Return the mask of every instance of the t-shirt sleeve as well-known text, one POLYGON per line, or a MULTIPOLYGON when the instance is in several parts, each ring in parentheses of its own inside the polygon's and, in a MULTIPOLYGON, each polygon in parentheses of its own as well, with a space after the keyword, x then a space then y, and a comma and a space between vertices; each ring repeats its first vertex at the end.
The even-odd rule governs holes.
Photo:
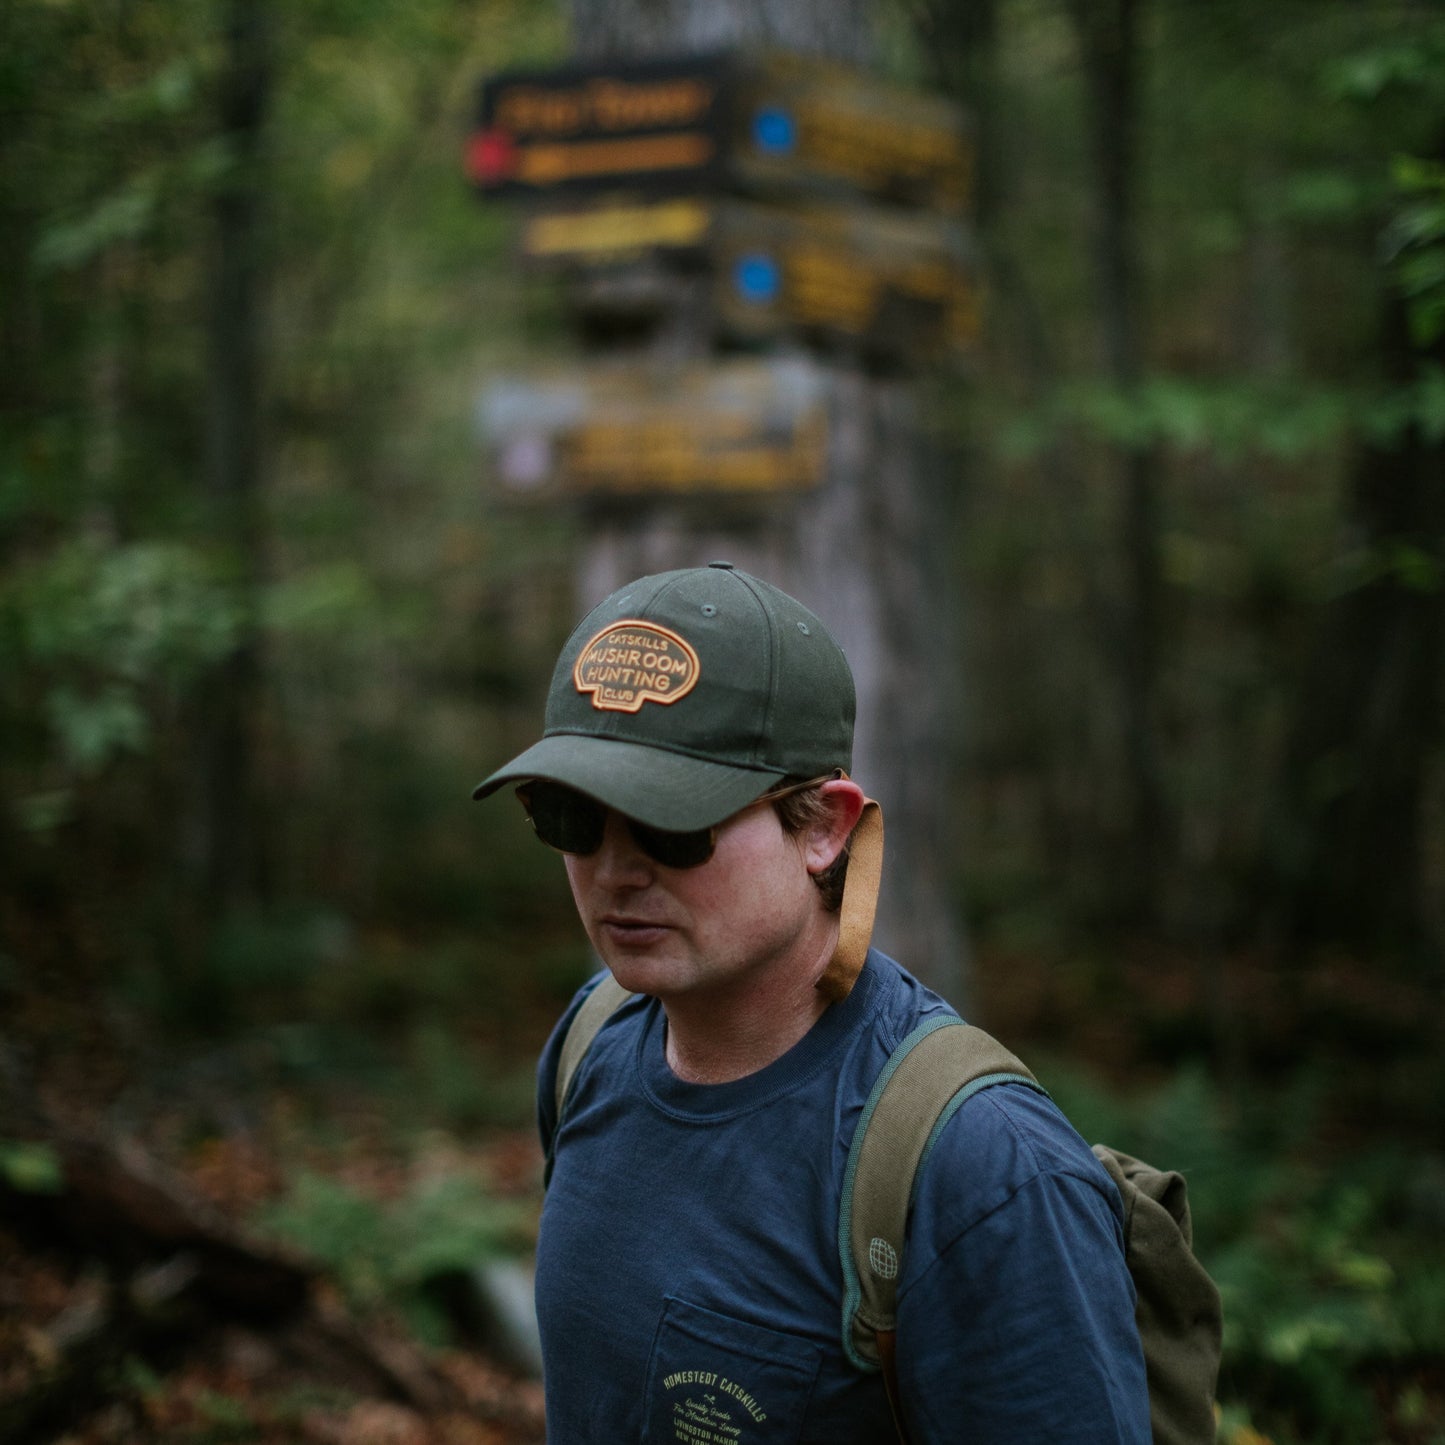
POLYGON ((1144 1362, 1134 1319, 1135 1296, 1123 1253, 1122 1210, 1115 1188, 1082 1140, 1048 1099, 1022 1086, 999 1086, 976 1095, 950 1120, 920 1173, 899 1292, 898 1363, 905 1414, 915 1445, 994 1445, 1147 1444, 1151 1438, 1144 1362))

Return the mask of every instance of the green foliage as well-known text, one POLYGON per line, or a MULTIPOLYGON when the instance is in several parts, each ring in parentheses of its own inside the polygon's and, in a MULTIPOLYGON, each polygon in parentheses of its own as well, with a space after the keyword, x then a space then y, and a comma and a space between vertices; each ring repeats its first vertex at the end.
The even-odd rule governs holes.
POLYGON ((1402 200, 1386 235, 1387 256, 1397 283, 1407 302, 1412 339, 1422 350, 1445 336, 1445 162, 1432 162, 1412 157, 1397 157, 1394 166, 1394 179, 1402 200))
POLYGON ((63 1187, 63 1171, 58 1157, 52 1148, 44 1144, 0 1139, 0 1178, 12 1188, 22 1193, 33 1194, 59 1194, 63 1187))
POLYGON ((1438 950, 1441 913, 1428 897, 1444 819, 1430 783, 1445 754, 1439 719, 1414 727, 1406 688, 1429 694, 1433 643, 1402 656, 1389 699, 1377 689, 1397 624, 1358 625, 1370 607, 1399 608, 1398 636, 1437 629, 1444 555, 1431 483, 1445 426, 1445 375, 1440 368, 1445 21, 1438 7, 1347 6, 1329 1, 1231 4, 1156 4, 1138 37, 1139 110, 1126 142, 1135 305, 1126 308, 1099 281, 1100 191, 1071 6, 1001 5, 988 139, 985 346, 969 385, 941 402, 961 438, 959 568, 968 588, 964 656, 977 704, 961 731, 965 893, 979 934, 1003 945, 1114 930, 1132 912, 1130 850, 1163 864, 1154 917, 1177 935, 1207 926, 1273 947, 1299 850, 1345 854, 1329 818, 1298 801, 1322 761, 1349 783, 1337 791, 1388 809, 1386 773, 1365 755, 1406 755, 1405 738, 1425 733, 1420 774, 1383 837, 1422 835, 1419 896, 1438 950), (1130 320, 1138 324, 1141 356, 1124 384, 1101 361, 1130 320), (1152 781, 1163 830, 1142 838, 1134 806, 1152 781), (1149 749, 1126 727, 1124 701, 1142 690, 1149 749), (1327 704, 1323 658, 1360 685, 1327 704), (1336 717, 1337 748, 1319 742, 1325 715, 1336 717))
POLYGON ((347 918, 362 930, 436 918, 439 930, 471 928, 498 896, 518 912, 537 885, 501 868, 493 892, 474 886, 485 859, 468 849, 466 791, 493 741, 476 686, 478 653, 499 652, 493 678, 513 668, 487 620, 512 579, 556 545, 556 525, 534 542, 487 520, 478 504, 469 404, 480 357, 525 347, 523 305, 503 263, 511 239, 507 211, 479 205, 461 173, 461 144, 479 75, 509 58, 555 55, 565 39, 561 13, 546 0, 422 1, 401 8, 358 0, 254 7, 265 31, 265 134, 243 178, 221 120, 228 8, 170 0, 108 8, 18 0, 6 9, 0 78, 7 133, 0 178, 0 655, 8 677, 0 712, 6 826, 28 833, 21 894, 74 919, 132 1004, 168 1024, 242 1027, 309 989, 319 969, 307 918, 347 918), (219 201, 239 179, 257 188, 257 228, 246 259, 258 274, 265 403, 261 488, 250 555, 222 555, 208 441, 217 377, 211 323, 219 201), (270 859, 270 898, 226 920, 198 919, 205 790, 199 787, 218 669, 242 650, 258 669, 249 715, 256 856, 270 859))
POLYGON ((1228 1426, 1221 1438, 1250 1422, 1276 1443, 1374 1445, 1386 1412, 1408 1411, 1409 1369, 1414 1361, 1445 1358, 1445 1262, 1437 1247, 1445 1157, 1408 1150, 1383 1136, 1371 1146, 1336 1156, 1322 1149, 1316 1122, 1324 1082, 1304 1074, 1286 1093, 1251 1096, 1245 1107, 1229 1110, 1201 1070, 1185 1069, 1159 1092, 1129 1100, 1107 1094, 1075 1075, 1047 1070, 1051 1092, 1087 1138, 1100 1139, 1187 1176, 1197 1253, 1220 1287, 1225 1309, 1225 1349, 1220 1392, 1228 1426), (1380 1382, 1398 1378, 1407 1381, 1389 1395, 1380 1382))
POLYGON ((0 584, 0 654, 12 683, 11 704, 26 707, 30 746, 9 761, 27 764, 30 787, 19 796, 19 817, 30 829, 46 831, 67 817, 72 792, 126 754, 146 752, 184 691, 235 646, 242 627, 242 609, 224 572, 193 546, 154 540, 119 546, 81 537, 26 562, 0 584))
POLYGON ((528 1240, 530 1212, 517 1204, 495 1198, 473 1175, 447 1174, 416 1182, 403 1196, 387 1203, 322 1174, 307 1172, 295 1177, 285 1198, 265 1211, 260 1225, 327 1267, 356 1306, 364 1309, 391 1308, 401 1311, 426 1339, 443 1343, 444 1325, 428 1295, 427 1286, 441 1276, 473 1269, 481 1262, 520 1250, 528 1240))
POLYGON ((490 1124, 529 1129, 535 1117, 535 1076, 530 1066, 502 1072, 480 1051, 439 1018, 418 1024, 408 1039, 407 1076, 411 1083, 410 1097, 424 1109, 426 1116, 461 1132, 490 1124))
MULTIPOLYGON (((1007 417, 997 434, 1001 455, 1011 460, 1034 456, 1065 438, 1086 439, 1137 450, 1158 447, 1207 456, 1229 465, 1251 457, 1298 462, 1342 444, 1353 425, 1357 426, 1381 404, 1376 398, 1315 385, 1262 387, 1256 382, 1158 376, 1127 390, 1094 381, 1067 382, 1047 403, 1007 417)), ((1403 422, 1416 419, 1407 402, 1403 422)))
POLYGON ((39 565, 22 569, 8 590, 25 654, 36 664, 58 670, 103 671, 120 684, 183 681, 233 647, 241 627, 238 606, 218 569, 193 548, 164 542, 147 542, 111 547, 83 539, 64 545, 39 565))

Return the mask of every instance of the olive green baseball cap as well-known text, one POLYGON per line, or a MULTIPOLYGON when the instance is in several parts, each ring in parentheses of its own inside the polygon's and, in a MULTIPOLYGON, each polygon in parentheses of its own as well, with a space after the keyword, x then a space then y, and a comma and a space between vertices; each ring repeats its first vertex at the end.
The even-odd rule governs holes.
POLYGON ((817 617, 785 592, 724 562, 643 577, 612 594, 581 621, 560 653, 549 691, 542 739, 477 785, 472 797, 485 797, 505 785, 543 778, 571 786, 652 827, 680 831, 710 827, 733 814, 785 778, 810 778, 850 767, 856 705, 854 681, 844 654, 817 617))

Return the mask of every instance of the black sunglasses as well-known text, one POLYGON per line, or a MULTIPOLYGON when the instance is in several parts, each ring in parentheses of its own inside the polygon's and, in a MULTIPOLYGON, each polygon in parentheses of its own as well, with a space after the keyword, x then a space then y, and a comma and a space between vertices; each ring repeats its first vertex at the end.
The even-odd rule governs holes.
MULTIPOLYGON (((576 856, 590 856, 602 845, 608 806, 568 786, 541 778, 516 788, 516 793, 538 838, 553 849, 576 856)), ((620 813, 637 847, 654 862, 673 869, 690 869, 708 862, 715 850, 719 825, 697 830, 673 831, 653 827, 620 813)), ((747 804, 747 808, 813 788, 842 774, 836 772, 804 782, 781 786, 765 792, 747 804)))

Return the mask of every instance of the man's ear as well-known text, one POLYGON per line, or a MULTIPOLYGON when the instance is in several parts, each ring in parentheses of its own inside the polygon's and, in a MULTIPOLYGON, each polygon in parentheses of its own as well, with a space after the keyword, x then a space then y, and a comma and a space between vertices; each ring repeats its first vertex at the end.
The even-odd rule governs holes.
POLYGON ((848 840, 862 813, 866 800, 862 789, 848 779, 833 779, 820 785, 817 792, 827 806, 825 816, 806 831, 803 840, 804 861, 809 873, 817 875, 827 869, 836 859, 848 840))

